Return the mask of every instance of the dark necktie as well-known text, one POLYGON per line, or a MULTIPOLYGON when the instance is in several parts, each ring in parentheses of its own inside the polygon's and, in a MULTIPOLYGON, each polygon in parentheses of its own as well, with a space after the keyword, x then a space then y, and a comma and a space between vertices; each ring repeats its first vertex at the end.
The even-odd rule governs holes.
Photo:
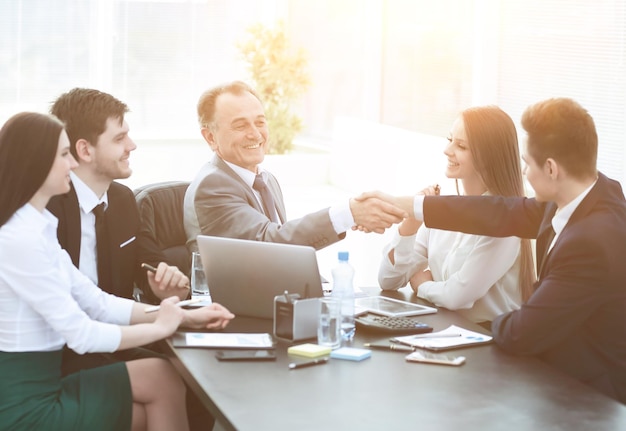
POLYGON ((546 260, 550 250, 550 246, 555 236, 555 232, 551 224, 537 239, 537 250, 539 253, 537 257, 538 261, 537 277, 541 279, 541 273, 546 260))
POLYGON ((267 216, 272 222, 279 223, 273 197, 264 180, 263 179, 261 174, 257 174, 252 187, 260 193, 264 209, 267 216))
POLYGON ((97 266, 98 278, 98 285, 104 290, 109 290, 112 288, 111 283, 111 266, 110 261, 111 257, 108 247, 108 242, 109 242, 105 217, 104 203, 101 203, 92 210, 95 216, 96 220, 95 226, 96 234, 97 266))

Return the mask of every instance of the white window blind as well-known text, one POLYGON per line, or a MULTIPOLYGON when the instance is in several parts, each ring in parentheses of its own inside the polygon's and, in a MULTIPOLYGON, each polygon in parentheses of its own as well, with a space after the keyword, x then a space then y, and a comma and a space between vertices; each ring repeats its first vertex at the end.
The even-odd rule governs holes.
POLYGON ((499 105, 509 113, 518 125, 523 111, 530 104, 552 97, 570 97, 587 109, 595 121, 599 139, 598 169, 626 186, 626 63, 625 59, 626 21, 626 2, 613 0, 584 1, 558 0, 547 1, 537 0, 501 2, 501 25, 499 33, 499 75, 497 92, 499 105))

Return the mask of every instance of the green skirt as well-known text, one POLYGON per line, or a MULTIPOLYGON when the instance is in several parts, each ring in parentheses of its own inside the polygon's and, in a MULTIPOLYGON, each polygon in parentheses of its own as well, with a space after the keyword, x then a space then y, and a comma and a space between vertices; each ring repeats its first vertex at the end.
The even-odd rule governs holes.
POLYGON ((61 366, 62 350, 49 352, 0 352, 0 430, 23 431, 41 430, 58 431, 82 430, 99 431, 117 431, 130 430, 132 415, 132 396, 126 364, 122 362, 87 370, 61 377, 61 366))

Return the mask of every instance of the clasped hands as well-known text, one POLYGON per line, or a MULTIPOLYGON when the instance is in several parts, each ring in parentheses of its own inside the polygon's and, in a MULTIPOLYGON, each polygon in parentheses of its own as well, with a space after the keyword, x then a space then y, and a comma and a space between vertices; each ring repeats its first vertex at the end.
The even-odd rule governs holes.
MULTIPOLYGON (((350 207, 355 223, 352 229, 368 233, 373 232, 381 234, 393 224, 399 223, 405 221, 414 225, 416 221, 413 217, 413 196, 408 196, 398 197, 379 191, 369 191, 350 199, 350 207)), ((432 185, 422 190, 417 194, 430 195, 439 195, 439 185, 432 185)))

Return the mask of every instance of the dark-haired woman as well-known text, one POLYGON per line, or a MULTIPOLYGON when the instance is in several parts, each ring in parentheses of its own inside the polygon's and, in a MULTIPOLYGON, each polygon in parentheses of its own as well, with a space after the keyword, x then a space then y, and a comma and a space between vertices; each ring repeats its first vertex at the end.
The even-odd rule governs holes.
POLYGON ((61 249, 56 238, 56 220, 45 208, 50 197, 69 191, 69 173, 76 163, 69 151, 69 141, 62 124, 54 117, 36 113, 20 113, 9 119, 0 130, 0 430, 188 430, 185 408, 185 387, 169 362, 156 358, 114 364, 61 377, 61 351, 65 344, 79 353, 96 351, 109 352, 140 346, 169 336, 182 324, 193 327, 224 327, 233 316, 218 304, 187 312, 176 305, 177 297, 164 300, 158 313, 145 313, 145 305, 104 293, 75 268, 66 252, 61 249))

